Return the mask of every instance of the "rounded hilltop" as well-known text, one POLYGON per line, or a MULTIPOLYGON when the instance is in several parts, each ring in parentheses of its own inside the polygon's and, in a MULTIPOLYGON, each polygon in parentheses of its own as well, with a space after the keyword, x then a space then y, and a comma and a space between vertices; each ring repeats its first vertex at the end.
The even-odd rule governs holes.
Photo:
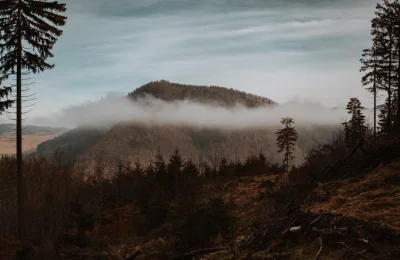
POLYGON ((150 82, 137 88, 132 92, 127 95, 134 99, 141 98, 147 95, 150 95, 156 98, 167 101, 186 100, 196 101, 200 103, 213 104, 221 106, 231 107, 240 104, 249 107, 271 106, 277 104, 277 103, 268 98, 259 96, 234 89, 216 86, 205 86, 189 85, 171 82, 164 80, 150 82))

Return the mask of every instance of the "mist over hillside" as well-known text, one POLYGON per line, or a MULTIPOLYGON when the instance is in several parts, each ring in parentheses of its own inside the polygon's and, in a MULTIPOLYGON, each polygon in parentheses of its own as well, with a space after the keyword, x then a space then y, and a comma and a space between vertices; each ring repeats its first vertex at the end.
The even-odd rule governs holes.
POLYGON ((201 128, 217 128, 226 130, 260 128, 270 126, 276 128, 279 124, 281 118, 289 116, 295 120, 296 124, 305 126, 314 125, 337 124, 348 118, 345 109, 330 109, 319 103, 310 101, 293 100, 282 104, 278 104, 267 98, 257 96, 231 89, 216 87, 207 87, 183 85, 163 81, 148 83, 126 96, 109 95, 99 100, 69 107, 58 113, 48 117, 34 118, 35 123, 43 125, 62 126, 71 128, 81 126, 110 127, 120 122, 134 122, 150 124, 164 124, 183 125, 201 128))
POLYGON ((53 125, 63 125, 77 128, 37 146, 37 154, 48 156, 56 151, 62 152, 69 161, 77 157, 94 158, 100 154, 111 160, 130 162, 140 159, 145 165, 158 152, 167 157, 176 147, 187 157, 197 161, 201 158, 209 162, 218 161, 222 155, 232 160, 245 158, 250 153, 264 152, 270 161, 277 162, 281 161, 281 156, 277 152, 275 132, 282 127, 280 121, 282 117, 292 117, 295 121, 295 126, 299 133, 295 164, 301 163, 303 157, 314 144, 314 139, 323 142, 329 140, 347 115, 344 109, 330 109, 318 103, 295 100, 282 104, 278 104, 270 99, 227 88, 184 85, 165 81, 158 81, 149 83, 138 88, 127 96, 109 95, 101 100, 67 108, 61 113, 51 118, 42 118, 42 123, 53 125))

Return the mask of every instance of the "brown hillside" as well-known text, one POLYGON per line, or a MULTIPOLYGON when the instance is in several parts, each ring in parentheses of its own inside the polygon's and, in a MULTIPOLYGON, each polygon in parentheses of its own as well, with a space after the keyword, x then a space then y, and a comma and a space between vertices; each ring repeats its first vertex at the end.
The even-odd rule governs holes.
POLYGON ((176 147, 182 154, 196 162, 203 159, 212 165, 219 163, 223 155, 230 159, 243 159, 251 153, 257 154, 262 150, 270 161, 276 161, 280 160, 279 156, 276 152, 275 137, 271 131, 263 130, 254 130, 229 132, 213 129, 197 129, 181 126, 125 124, 118 124, 108 131, 100 141, 90 151, 91 155, 99 154, 116 162, 120 160, 126 162, 132 162, 138 159, 145 164, 150 163, 150 159, 154 157, 159 150, 166 159, 176 147))

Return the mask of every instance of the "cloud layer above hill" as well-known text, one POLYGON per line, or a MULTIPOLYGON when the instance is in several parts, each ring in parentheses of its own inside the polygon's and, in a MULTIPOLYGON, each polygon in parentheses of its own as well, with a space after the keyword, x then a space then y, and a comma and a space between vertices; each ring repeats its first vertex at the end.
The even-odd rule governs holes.
POLYGON ((345 109, 337 109, 333 110, 317 103, 299 100, 295 100, 273 107, 266 107, 251 109, 238 105, 232 108, 225 108, 197 103, 188 100, 172 102, 170 103, 150 97, 146 97, 135 102, 125 97, 121 97, 114 95, 110 95, 95 102, 87 102, 80 105, 70 107, 60 112, 47 117, 40 117, 32 118, 31 122, 40 125, 62 126, 66 127, 87 126, 107 126, 122 122, 132 122, 185 125, 197 127, 208 127, 228 129, 237 129, 267 127, 277 127, 282 117, 290 117, 294 119, 296 124, 304 126, 311 125, 320 125, 333 124, 337 125, 347 119, 347 115, 345 109))

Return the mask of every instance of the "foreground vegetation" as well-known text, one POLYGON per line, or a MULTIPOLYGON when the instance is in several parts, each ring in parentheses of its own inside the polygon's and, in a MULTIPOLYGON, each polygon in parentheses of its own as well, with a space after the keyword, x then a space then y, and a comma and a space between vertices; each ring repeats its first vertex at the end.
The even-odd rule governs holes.
MULTIPOLYGON (((388 252, 395 256, 400 227, 397 220, 399 216, 399 205, 396 199, 399 195, 398 169, 397 165, 400 160, 400 140, 388 142, 383 139, 372 149, 368 142, 345 163, 331 170, 351 149, 347 148, 345 133, 339 132, 330 143, 315 146, 301 167, 292 169, 290 173, 285 172, 286 165, 270 165, 262 153, 251 155, 245 160, 233 162, 223 158, 216 168, 205 163, 200 165, 182 158, 177 150, 166 160, 160 155, 156 156, 151 164, 145 167, 136 161, 133 167, 117 164, 115 173, 109 176, 103 170, 108 162, 97 158, 94 175, 83 175, 85 163, 78 160, 74 165, 63 165, 57 155, 50 160, 32 158, 24 160, 24 170, 26 174, 26 207, 27 221, 24 228, 29 250, 46 259, 60 255, 62 259, 75 259, 76 255, 93 259, 102 259, 135 256, 129 259, 168 259, 189 252, 207 255, 207 259, 265 259, 284 256, 288 259, 313 259, 322 247, 319 259, 345 259, 356 254, 351 249, 371 258, 385 255, 389 260, 388 252), (381 240, 382 235, 391 239, 381 240), (365 244, 360 239, 369 240, 365 244)), ((1 212, 0 221, 6 224, 0 227, 1 236, 0 249, 4 256, 12 255, 19 248, 16 236, 17 224, 14 217, 16 213, 15 178, 12 173, 15 168, 15 159, 4 156, 0 161, 1 212)))

